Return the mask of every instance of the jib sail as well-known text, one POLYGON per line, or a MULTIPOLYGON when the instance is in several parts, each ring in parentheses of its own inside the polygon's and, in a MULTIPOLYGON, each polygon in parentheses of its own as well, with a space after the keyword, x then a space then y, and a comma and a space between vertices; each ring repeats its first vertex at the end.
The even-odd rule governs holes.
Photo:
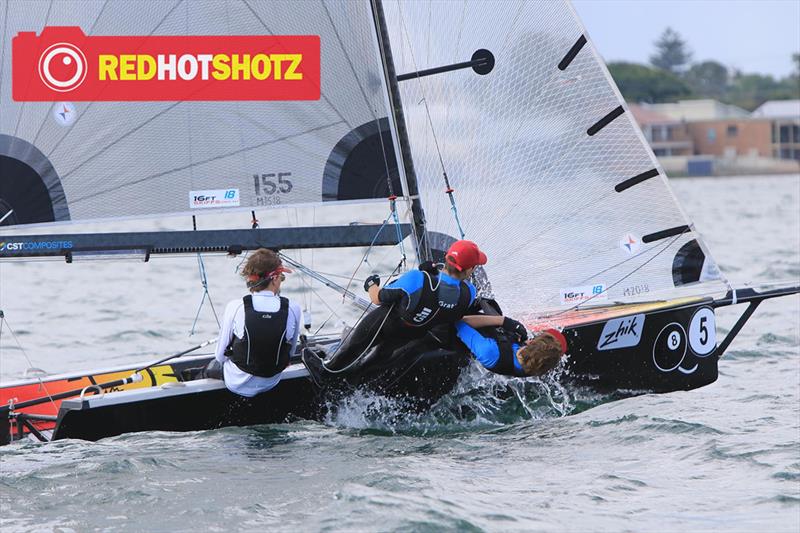
POLYGON ((493 72, 479 77, 469 69, 402 81, 400 88, 420 192, 432 245, 442 251, 460 234, 441 174, 446 170, 465 237, 479 243, 490 259, 485 269, 492 289, 506 311, 516 314, 653 297, 653 293, 689 287, 691 292, 710 288, 702 283, 720 280, 720 275, 698 232, 676 202, 665 175, 632 118, 604 64, 569 4, 558 1, 467 1, 456 3, 445 1, 383 3, 397 72, 414 72, 469 59, 476 50, 488 49, 496 59, 493 72))

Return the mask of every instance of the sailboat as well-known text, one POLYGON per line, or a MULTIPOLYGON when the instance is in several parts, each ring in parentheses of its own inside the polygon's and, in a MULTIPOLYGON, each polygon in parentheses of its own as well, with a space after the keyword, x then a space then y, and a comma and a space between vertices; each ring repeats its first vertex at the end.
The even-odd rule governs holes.
MULTIPOLYGON (((3 32, 0 71, 0 261, 56 258, 90 268, 92 258, 123 257, 157 261, 160 255, 241 254, 262 247, 280 250, 286 262, 365 309, 370 305, 353 292, 287 255, 297 249, 385 247, 397 256, 395 274, 441 256, 453 241, 464 237, 479 243, 491 260, 473 279, 482 298, 494 300, 533 330, 557 326, 568 340, 567 374, 572 381, 600 389, 657 392, 696 389, 717 380, 719 359, 763 300, 800 292, 799 286, 735 289, 724 278, 696 227, 678 205, 666 178, 571 5, 565 1, 406 2, 390 0, 283 2, 78 2, 7 2, 1 12, 3 32), (302 65, 303 82, 285 89, 216 90, 213 80, 175 92, 167 54, 163 89, 120 89, 110 77, 88 90, 82 77, 99 76, 84 50, 108 47, 137 58, 168 43, 183 51, 211 36, 215 46, 246 46, 247 36, 265 38, 282 53, 291 54, 297 36, 313 57, 316 36, 320 60, 302 65), (249 227, 163 231, 73 233, 68 225, 88 221, 224 215, 230 219, 299 206, 327 206, 344 213, 383 204, 389 212, 383 223, 274 228, 249 227), (726 337, 717 340, 715 309, 740 304, 748 305, 726 337), (42 69, 65 57, 65 71, 43 90, 42 69), (23 63, 27 53, 39 69, 23 63)), ((189 369, 203 365, 210 357, 192 355, 203 344, 151 363, 21 380, 0 386, 0 444, 27 437, 44 441, 71 438, 94 440, 127 432, 158 430, 182 431, 320 417, 327 401, 295 354, 278 387, 248 400, 234 395, 219 380, 192 379, 189 369)), ((364 369, 364 378, 382 393, 415 399, 415 405, 429 406, 452 389, 470 358, 461 344, 439 340, 404 356, 402 367, 364 369)), ((308 335, 303 348, 336 345, 338 335, 308 335)), ((148 80, 135 74, 126 87, 148 80)))

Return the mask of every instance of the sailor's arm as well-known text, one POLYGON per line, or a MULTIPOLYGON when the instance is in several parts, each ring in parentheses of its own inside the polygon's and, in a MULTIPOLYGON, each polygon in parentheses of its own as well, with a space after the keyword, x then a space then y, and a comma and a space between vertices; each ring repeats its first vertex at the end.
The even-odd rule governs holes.
POLYGON ((375 305, 380 305, 381 302, 379 298, 380 288, 379 284, 375 283, 369 287, 368 292, 369 297, 371 302, 375 305))
POLYGON ((222 364, 228 358, 225 354, 233 335, 233 324, 236 312, 241 302, 239 301, 233 301, 235 302, 230 302, 226 308, 222 323, 221 322, 220 330, 215 349, 215 359, 222 364))
POLYGON ((290 354, 294 354, 301 329, 301 325, 303 324, 302 314, 302 310, 298 304, 290 301, 289 314, 287 322, 287 334, 291 334, 291 347, 290 354))
POLYGON ((413 270, 405 273, 399 278, 381 288, 380 287, 380 278, 376 275, 372 275, 365 281, 364 288, 368 292, 371 302, 376 305, 394 303, 402 303, 404 300, 407 308, 410 305, 412 296, 420 291, 423 281, 423 273, 417 270, 413 270))
POLYGON ((469 315, 462 318, 464 322, 473 328, 494 327, 499 327, 503 325, 504 317, 497 315, 469 315))
POLYGON ((486 368, 491 368, 496 365, 500 354, 499 347, 494 340, 483 336, 464 321, 463 320, 456 323, 456 331, 459 338, 467 347, 477 360, 486 368))
POLYGON ((527 340, 528 336, 525 326, 521 323, 508 317, 493 315, 471 315, 462 317, 462 320, 474 328, 493 327, 501 327, 507 331, 518 334, 523 340, 527 340))

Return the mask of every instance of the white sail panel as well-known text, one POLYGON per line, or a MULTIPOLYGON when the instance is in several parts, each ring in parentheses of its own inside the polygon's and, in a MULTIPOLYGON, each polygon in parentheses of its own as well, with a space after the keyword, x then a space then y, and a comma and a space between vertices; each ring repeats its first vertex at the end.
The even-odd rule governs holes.
POLYGON ((467 69, 400 82, 400 87, 419 186, 432 243, 442 248, 459 233, 445 189, 439 151, 451 183, 465 237, 477 242, 490 258, 485 269, 495 295, 509 313, 522 314, 551 309, 638 299, 681 286, 695 292, 702 283, 721 278, 698 233, 675 201, 664 174, 629 113, 610 76, 568 3, 551 1, 387 2, 385 8, 397 73, 406 73, 469 60, 476 49, 490 49, 496 61, 493 71, 483 76, 467 69))
POLYGON ((299 4, 293 1, 248 1, 186 0, 122 2, 47 0, 7 0, 0 8, 0 28, 5 29, 0 41, 0 216, 5 226, 39 223, 206 212, 203 206, 190 206, 190 195, 207 192, 237 190, 236 199, 226 204, 232 208, 261 208, 367 198, 387 198, 390 189, 400 195, 400 180, 389 128, 383 69, 378 56, 372 11, 368 2, 330 2, 311 0, 299 4), (70 102, 67 92, 63 102, 17 102, 12 99, 12 39, 21 31, 41 33, 45 27, 78 26, 87 36, 282 35, 319 35, 321 43, 321 98, 317 101, 171 101, 149 102, 70 102))

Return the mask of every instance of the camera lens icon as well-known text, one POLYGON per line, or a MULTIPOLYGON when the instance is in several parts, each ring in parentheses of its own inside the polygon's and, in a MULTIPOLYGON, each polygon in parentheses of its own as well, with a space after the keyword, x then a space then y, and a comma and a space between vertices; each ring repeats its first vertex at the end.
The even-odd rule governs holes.
POLYGON ((73 44, 62 42, 51 45, 43 52, 39 61, 38 69, 41 80, 46 86, 55 91, 62 92, 72 91, 83 83, 87 73, 87 62, 85 56, 81 50, 73 44))

